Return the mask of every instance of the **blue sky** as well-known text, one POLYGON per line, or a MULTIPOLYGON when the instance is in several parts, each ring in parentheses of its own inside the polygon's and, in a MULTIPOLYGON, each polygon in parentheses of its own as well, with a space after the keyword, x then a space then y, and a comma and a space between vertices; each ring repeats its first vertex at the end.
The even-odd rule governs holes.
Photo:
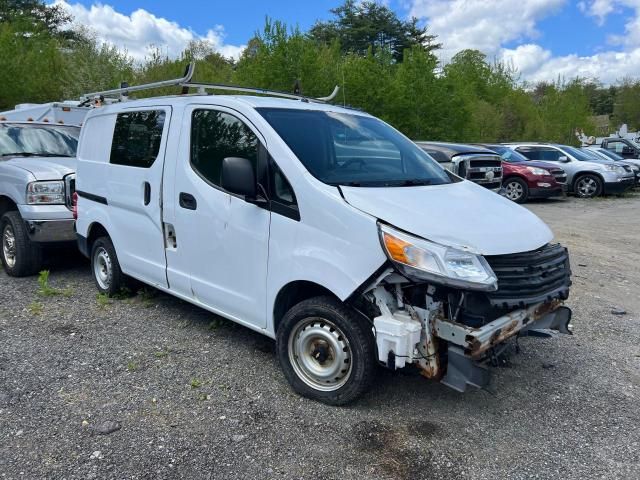
MULTIPOLYGON (((508 62, 519 70, 523 79, 533 81, 578 76, 597 77, 606 83, 612 83, 626 76, 640 76, 640 0, 381 0, 405 19, 415 15, 439 36, 445 47, 439 54, 442 62, 446 62, 458 51, 464 48, 478 48, 491 57, 508 62)), ((206 39, 223 54, 236 57, 257 29, 262 28, 266 16, 308 29, 317 19, 325 20, 330 18, 329 10, 340 4, 339 0, 290 1, 282 0, 251 0, 221 1, 185 0, 178 2, 142 0, 133 1, 117 0, 56 0, 73 14, 78 22, 89 26, 105 41, 126 48, 134 58, 143 58, 150 43, 160 46, 170 55, 177 55, 190 39, 206 39)))

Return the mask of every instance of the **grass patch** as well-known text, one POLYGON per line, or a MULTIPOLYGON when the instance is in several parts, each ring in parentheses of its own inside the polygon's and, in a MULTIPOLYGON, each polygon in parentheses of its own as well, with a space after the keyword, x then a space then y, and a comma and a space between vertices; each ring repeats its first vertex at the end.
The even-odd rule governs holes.
POLYGON ((38 279, 39 289, 39 294, 43 296, 54 296, 59 295, 63 293, 63 291, 59 289, 51 287, 49 284, 49 279, 50 273, 48 270, 44 270, 39 273, 38 279))
POLYGON ((107 294, 103 293, 98 293, 96 296, 96 300, 98 304, 99 308, 103 309, 105 308, 111 303, 109 298, 107 294))
POLYGON ((195 378, 193 379, 191 379, 190 385, 192 389, 196 389, 201 387, 202 386, 202 382, 199 380, 195 378))
POLYGON ((169 352, 165 350, 161 351, 158 351, 154 352, 154 356, 157 358, 163 358, 168 356, 169 354, 169 352))
POLYGON ((138 365, 132 361, 129 361, 127 364, 127 371, 132 372, 134 372, 138 370, 138 365))
POLYGON ((28 307, 29 310, 32 315, 40 315, 43 311, 43 306, 41 303, 37 302, 32 302, 28 307))

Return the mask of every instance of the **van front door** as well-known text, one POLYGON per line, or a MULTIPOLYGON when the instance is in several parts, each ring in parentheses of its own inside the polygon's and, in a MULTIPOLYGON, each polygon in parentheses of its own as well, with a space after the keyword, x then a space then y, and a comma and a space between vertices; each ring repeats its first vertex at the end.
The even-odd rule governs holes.
POLYGON ((110 234, 115 245, 121 267, 125 273, 157 286, 167 287, 165 254, 162 232, 162 205, 161 188, 166 145, 172 108, 155 106, 128 110, 117 114, 110 154, 111 172, 108 179, 108 199, 112 228, 110 234))
POLYGON ((171 190, 174 213, 166 211, 165 221, 170 223, 175 232, 175 248, 167 248, 167 273, 170 285, 210 309, 224 316, 256 328, 266 328, 266 285, 270 212, 222 189, 220 183, 222 160, 228 157, 241 157, 249 159, 256 168, 260 143, 265 143, 251 123, 234 111, 210 106, 191 106, 185 109, 178 157, 175 167, 175 183, 171 190), (190 292, 184 291, 189 278, 190 292))

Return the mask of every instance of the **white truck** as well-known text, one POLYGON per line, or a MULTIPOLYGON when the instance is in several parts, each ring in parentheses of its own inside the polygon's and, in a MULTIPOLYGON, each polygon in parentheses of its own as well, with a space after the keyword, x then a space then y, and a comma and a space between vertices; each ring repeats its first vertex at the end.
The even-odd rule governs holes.
MULTIPOLYGON (((462 392, 470 385, 482 388, 490 380, 486 362, 500 354, 509 339, 549 331, 570 333, 571 310, 564 305, 571 284, 568 251, 553 241, 551 230, 530 211, 444 169, 411 141, 384 122, 365 113, 298 96, 237 87, 260 95, 206 95, 202 90, 235 88, 175 81, 184 88, 197 88, 200 94, 159 97, 112 104, 89 112, 83 127, 78 151, 76 228, 80 250, 88 256, 98 291, 112 296, 132 277, 275 339, 277 354, 287 380, 298 393, 334 405, 353 401, 372 384, 378 363, 392 369, 415 365, 425 375, 462 392)), ((102 94, 120 95, 118 90, 102 94)))

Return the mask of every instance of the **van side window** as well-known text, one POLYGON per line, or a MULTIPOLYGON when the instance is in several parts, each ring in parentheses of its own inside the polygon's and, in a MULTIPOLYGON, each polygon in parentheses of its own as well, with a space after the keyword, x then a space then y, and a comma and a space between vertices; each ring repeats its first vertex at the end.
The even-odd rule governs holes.
POLYGON ((270 159, 270 177, 269 175, 271 199, 287 206, 292 206, 296 205, 296 198, 292 187, 276 163, 270 159))
POLYGON ((296 221, 300 221, 300 215, 294 190, 282 171, 272 158, 269 156, 269 186, 270 207, 273 212, 292 219, 296 221))
POLYGON ((239 157, 249 159, 255 170, 257 160, 259 143, 255 134, 238 118, 230 114, 214 110, 202 109, 193 111, 191 129, 191 164, 193 169, 208 182, 216 186, 220 186, 222 160, 228 157, 239 157))
POLYGON ((110 155, 110 163, 141 168, 148 168, 152 166, 158 155, 162 138, 165 118, 165 112, 160 110, 125 112, 117 115, 110 155))

